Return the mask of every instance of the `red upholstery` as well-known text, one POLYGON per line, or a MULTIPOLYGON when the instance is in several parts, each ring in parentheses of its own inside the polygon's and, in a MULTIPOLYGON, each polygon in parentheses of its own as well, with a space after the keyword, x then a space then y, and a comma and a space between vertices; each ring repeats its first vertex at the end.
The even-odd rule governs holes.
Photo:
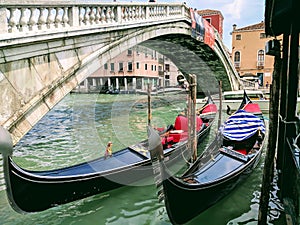
POLYGON ((165 138, 164 136, 162 139, 162 145, 163 145, 167 142, 168 143, 172 141, 173 141, 174 138, 169 136, 170 137, 165 138))
POLYGON ((197 128, 196 128, 198 132, 201 128, 203 123, 202 119, 198 116, 196 117, 197 123, 197 128))
MULTIPOLYGON (((182 115, 178 115, 176 118, 174 125, 175 130, 179 130, 188 131, 188 121, 187 117, 186 117, 182 115)), ((196 117, 197 125, 197 131, 199 131, 202 126, 203 122, 201 118, 198 116, 196 117)))
POLYGON ((242 154, 247 155, 247 153, 246 149, 238 149, 240 150, 235 150, 238 152, 242 154))
POLYGON ((208 104, 208 106, 207 104, 203 110, 202 108, 201 114, 213 112, 217 112, 217 106, 214 104, 208 104))
POLYGON ((251 104, 246 104, 243 109, 248 112, 253 113, 261 113, 261 110, 258 104, 256 103, 249 103, 251 104))
POLYGON ((160 132, 161 132, 165 130, 165 128, 163 127, 159 127, 155 129, 160 132))
POLYGON ((172 137, 173 138, 173 142, 178 142, 183 141, 187 139, 188 139, 188 132, 176 133, 171 133, 170 131, 169 137, 172 137))
POLYGON ((175 130, 182 130, 187 131, 188 129, 188 121, 187 117, 182 115, 178 115, 175 120, 174 126, 175 130))

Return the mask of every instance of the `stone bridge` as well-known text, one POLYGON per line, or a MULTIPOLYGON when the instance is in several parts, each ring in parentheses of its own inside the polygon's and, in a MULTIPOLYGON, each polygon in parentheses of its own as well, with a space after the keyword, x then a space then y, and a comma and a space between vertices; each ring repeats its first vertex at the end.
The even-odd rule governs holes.
POLYGON ((14 145, 50 110, 66 95, 79 84, 89 75, 105 64, 107 60, 113 58, 122 52, 138 44, 145 45, 160 52, 170 58, 184 74, 193 73, 197 74, 200 88, 204 88, 210 73, 217 80, 221 79, 225 88, 236 90, 243 86, 216 31, 216 40, 213 48, 191 37, 191 22, 190 9, 186 4, 170 3, 100 3, 96 1, 86 0, 73 1, 69 0, 59 1, 31 0, 27 1, 5 0, 0 2, 0 125, 7 129, 12 135, 14 145))

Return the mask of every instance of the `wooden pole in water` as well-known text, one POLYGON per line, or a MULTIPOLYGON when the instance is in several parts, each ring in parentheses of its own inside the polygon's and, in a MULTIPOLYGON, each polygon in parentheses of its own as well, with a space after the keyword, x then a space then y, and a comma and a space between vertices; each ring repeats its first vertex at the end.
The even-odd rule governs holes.
POLYGON ((190 74, 188 76, 189 90, 187 110, 188 126, 188 147, 191 151, 191 162, 193 163, 197 158, 197 144, 196 125, 196 99, 197 89, 196 91, 197 86, 196 79, 196 75, 190 74))
POLYGON ((283 165, 283 159, 284 151, 283 151, 285 144, 286 129, 284 121, 286 117, 287 109, 287 76, 289 52, 289 34, 285 33, 283 34, 282 53, 282 66, 281 77, 280 86, 281 84, 280 91, 280 115, 281 119, 279 122, 278 144, 276 166, 279 172, 278 175, 278 183, 280 183, 281 177, 281 172, 283 165))
POLYGON ((192 142, 191 144, 193 152, 192 157, 193 162, 195 162, 197 158, 197 123, 196 106, 197 88, 196 75, 192 73, 191 78, 190 88, 191 104, 191 111, 190 109, 191 115, 190 113, 191 118, 192 132, 191 134, 192 138, 192 142))
POLYGON ((275 56, 273 78, 271 88, 270 96, 269 117, 269 135, 267 152, 265 160, 264 168, 263 173, 263 179, 262 183, 260 201, 258 219, 258 225, 263 225, 267 224, 267 218, 269 201, 271 186, 273 181, 274 169, 274 163, 276 151, 277 136, 278 120, 279 99, 280 79, 282 60, 280 56, 280 44, 276 41, 278 48, 275 56))
POLYGON ((218 125, 218 129, 220 128, 222 120, 222 82, 220 79, 219 84, 219 112, 218 125))
POLYGON ((152 117, 151 110, 151 87, 150 85, 152 84, 148 83, 147 87, 148 99, 148 125, 151 126, 151 121, 152 117))

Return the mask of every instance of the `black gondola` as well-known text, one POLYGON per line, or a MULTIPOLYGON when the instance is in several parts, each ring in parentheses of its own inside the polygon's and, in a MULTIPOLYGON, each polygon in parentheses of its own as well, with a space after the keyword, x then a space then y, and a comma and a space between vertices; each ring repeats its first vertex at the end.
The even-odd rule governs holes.
POLYGON ((235 187, 236 187, 243 178, 250 174, 258 163, 261 155, 265 130, 265 126, 258 104, 253 104, 245 94, 244 99, 239 110, 232 114, 224 124, 220 128, 214 140, 182 176, 173 176, 164 162, 162 153, 151 154, 154 156, 153 161, 158 160, 162 162, 154 164, 155 171, 159 171, 158 178, 161 182, 163 190, 159 190, 160 195, 159 198, 164 200, 168 215, 172 224, 183 224, 195 217, 216 203, 230 192, 235 187), (236 129, 243 126, 243 129, 236 129))
MULTIPOLYGON (((10 138, 8 133, 2 127, 0 130, 0 149, 3 155, 3 163, 7 194, 11 205, 17 212, 35 212, 45 210, 52 207, 118 188, 127 185, 131 184, 147 177, 153 175, 150 154, 148 148, 148 139, 137 144, 116 152, 110 158, 101 157, 94 160, 64 168, 46 171, 31 171, 23 169, 13 162, 12 155, 12 147, 9 142, 10 138)), ((176 163, 183 156, 187 157, 192 154, 187 150, 187 141, 185 137, 165 142, 165 137, 161 138, 165 143, 164 156, 170 156, 169 165, 176 163)), ((211 117, 206 120, 204 119, 203 125, 197 133, 199 141, 207 135, 210 129, 213 120, 211 117)), ((208 101, 206 109, 211 108, 212 102, 208 101)), ((160 132, 164 135, 166 132, 160 132)))

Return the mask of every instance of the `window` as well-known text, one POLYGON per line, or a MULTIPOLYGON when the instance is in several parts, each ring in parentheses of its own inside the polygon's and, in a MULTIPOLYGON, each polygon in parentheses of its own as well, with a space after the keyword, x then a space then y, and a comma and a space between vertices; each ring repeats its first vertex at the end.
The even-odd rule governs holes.
POLYGON ((123 62, 119 62, 119 71, 123 71, 123 62))
POLYGON ((151 70, 154 71, 154 65, 151 65, 151 70))
POLYGON ((170 64, 165 64, 165 71, 169 72, 170 70, 170 64))
POLYGON ((140 63, 138 61, 136 64, 136 69, 139 69, 140 67, 140 63))
POLYGON ((104 70, 107 70, 108 68, 108 66, 106 62, 104 65, 104 70))
POLYGON ((132 62, 128 62, 128 71, 132 71, 133 69, 132 62))
POLYGON ((240 67, 240 60, 241 58, 239 50, 238 52, 237 50, 234 54, 234 66, 236 67, 240 67))
POLYGON ((257 66, 264 66, 264 50, 260 50, 258 51, 257 60, 257 66))
POLYGON ((236 36, 236 40, 241 40, 241 34, 237 34, 236 36))
POLYGON ((260 33, 260 39, 266 38, 266 34, 264 33, 260 33))
POLYGON ((110 66, 111 69, 109 70, 114 71, 114 63, 111 63, 110 66))
POLYGON ((127 55, 130 56, 132 55, 132 49, 128 49, 127 55))
POLYGON ((148 67, 146 63, 144 68, 146 69, 144 70, 147 70, 147 66, 148 67))

